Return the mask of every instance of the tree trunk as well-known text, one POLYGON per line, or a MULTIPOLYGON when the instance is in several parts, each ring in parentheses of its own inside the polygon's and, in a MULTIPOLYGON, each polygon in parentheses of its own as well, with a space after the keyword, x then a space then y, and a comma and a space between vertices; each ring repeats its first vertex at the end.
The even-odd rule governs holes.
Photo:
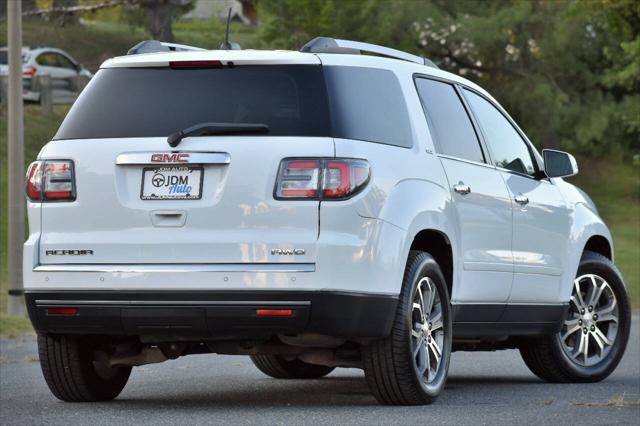
MULTIPOLYGON (((52 14, 51 20, 54 24, 58 24, 61 26, 70 25, 74 25, 79 24, 79 19, 78 15, 74 13, 57 12, 52 14)), ((64 8, 69 7, 78 6, 78 0, 53 0, 52 6, 54 9, 59 8, 64 8)))
POLYGON ((153 39, 166 42, 174 42, 174 37, 172 31, 172 20, 176 4, 174 0, 151 0, 144 3, 144 7, 147 9, 147 28, 153 39))

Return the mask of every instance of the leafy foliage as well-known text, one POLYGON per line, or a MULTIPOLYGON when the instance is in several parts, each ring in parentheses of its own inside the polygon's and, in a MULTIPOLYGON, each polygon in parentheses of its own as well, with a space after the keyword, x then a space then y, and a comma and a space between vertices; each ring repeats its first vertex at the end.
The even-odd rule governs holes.
POLYGON ((296 49, 314 37, 320 35, 357 39, 411 51, 428 56, 444 69, 465 76, 487 88, 515 118, 536 145, 596 154, 613 151, 636 151, 640 149, 640 40, 639 35, 640 3, 633 0, 551 1, 495 0, 460 0, 404 1, 271 0, 259 3, 259 15, 262 22, 259 35, 265 46, 296 49))

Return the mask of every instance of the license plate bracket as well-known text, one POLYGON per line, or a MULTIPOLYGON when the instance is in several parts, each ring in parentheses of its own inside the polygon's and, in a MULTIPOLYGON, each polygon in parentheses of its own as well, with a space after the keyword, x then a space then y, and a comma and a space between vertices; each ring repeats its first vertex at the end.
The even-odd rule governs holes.
POLYGON ((197 200, 201 199, 204 174, 204 167, 194 166, 161 166, 159 167, 145 167, 142 171, 142 178, 140 196, 141 200, 197 200))

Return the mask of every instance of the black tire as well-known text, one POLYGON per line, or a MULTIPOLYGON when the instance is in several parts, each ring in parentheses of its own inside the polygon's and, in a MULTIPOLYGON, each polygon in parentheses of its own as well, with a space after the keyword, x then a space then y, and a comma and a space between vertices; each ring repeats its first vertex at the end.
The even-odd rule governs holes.
POLYGON ((94 350, 97 346, 89 339, 70 336, 39 334, 38 339, 39 358, 44 378, 52 393, 60 400, 70 402, 87 402, 112 400, 119 395, 126 384, 130 375, 131 367, 122 367, 105 369, 99 373, 94 365, 93 356, 94 350))
POLYGON ((333 371, 334 367, 310 364, 304 362, 299 360, 285 360, 282 356, 276 355, 251 355, 250 357, 255 366, 263 373, 271 377, 279 379, 314 379, 324 377, 333 371))
POLYGON ((444 387, 448 372, 452 339, 452 321, 449 294, 445 280, 440 268, 434 258, 429 253, 418 251, 410 251, 398 304, 390 336, 362 347, 363 365, 367 382, 376 399, 382 404, 391 405, 420 405, 433 403, 444 387), (414 327, 413 320, 413 303, 419 281, 427 276, 435 285, 440 297, 443 330, 443 338, 442 357, 433 381, 427 383, 419 372, 413 353, 412 331, 414 327))
MULTIPOLYGON (((575 383, 598 382, 609 376, 615 369, 623 356, 629 337, 631 318, 631 310, 628 295, 621 274, 609 259, 595 252, 585 251, 579 265, 577 278, 587 274, 594 274, 602 278, 608 283, 616 297, 619 315, 615 340, 607 355, 594 365, 583 365, 573 361, 562 347, 560 333, 550 336, 526 339, 520 347, 521 355, 528 368, 538 377, 548 382, 561 383, 575 383)), ((569 316, 574 307, 571 303, 569 316)))

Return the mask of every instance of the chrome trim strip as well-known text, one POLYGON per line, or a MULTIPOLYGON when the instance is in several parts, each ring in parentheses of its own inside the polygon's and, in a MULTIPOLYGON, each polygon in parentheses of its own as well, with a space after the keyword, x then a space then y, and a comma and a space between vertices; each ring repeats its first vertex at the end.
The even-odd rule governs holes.
POLYGON ((496 169, 496 167, 490 164, 486 163, 482 163, 475 161, 465 159, 448 155, 444 154, 438 154, 440 153, 436 154, 439 158, 451 160, 465 163, 492 169, 496 169))
POLYGON ((38 265, 34 268, 34 272, 83 272, 106 273, 166 273, 205 272, 251 272, 292 273, 315 272, 315 263, 285 263, 281 264, 271 263, 253 263, 249 264, 54 264, 38 265))
POLYGON ((500 272, 504 272, 513 273, 513 263, 499 262, 484 262, 468 261, 463 263, 463 269, 466 271, 479 271, 500 272))
POLYGON ((552 276, 561 276, 564 271, 560 268, 553 267, 547 266, 535 265, 531 265, 515 263, 514 266, 514 273, 525 274, 545 275, 552 276))
POLYGON ((130 152, 119 154, 116 158, 116 165, 146 165, 169 166, 177 166, 183 164, 214 164, 223 165, 231 163, 231 157, 229 153, 221 152, 205 152, 183 151, 148 151, 146 152, 130 152), (169 155, 178 154, 189 154, 189 158, 183 162, 152 162, 150 156, 154 154, 165 154, 169 155))
POLYGON ((36 300, 36 305, 44 307, 49 306, 64 306, 71 305, 79 306, 102 305, 134 305, 138 306, 145 305, 160 305, 165 306, 185 305, 187 306, 198 305, 217 306, 215 305, 228 306, 244 306, 248 305, 271 306, 311 306, 311 301, 219 301, 169 301, 165 300, 161 301, 143 300, 145 301, 123 300, 36 300))

